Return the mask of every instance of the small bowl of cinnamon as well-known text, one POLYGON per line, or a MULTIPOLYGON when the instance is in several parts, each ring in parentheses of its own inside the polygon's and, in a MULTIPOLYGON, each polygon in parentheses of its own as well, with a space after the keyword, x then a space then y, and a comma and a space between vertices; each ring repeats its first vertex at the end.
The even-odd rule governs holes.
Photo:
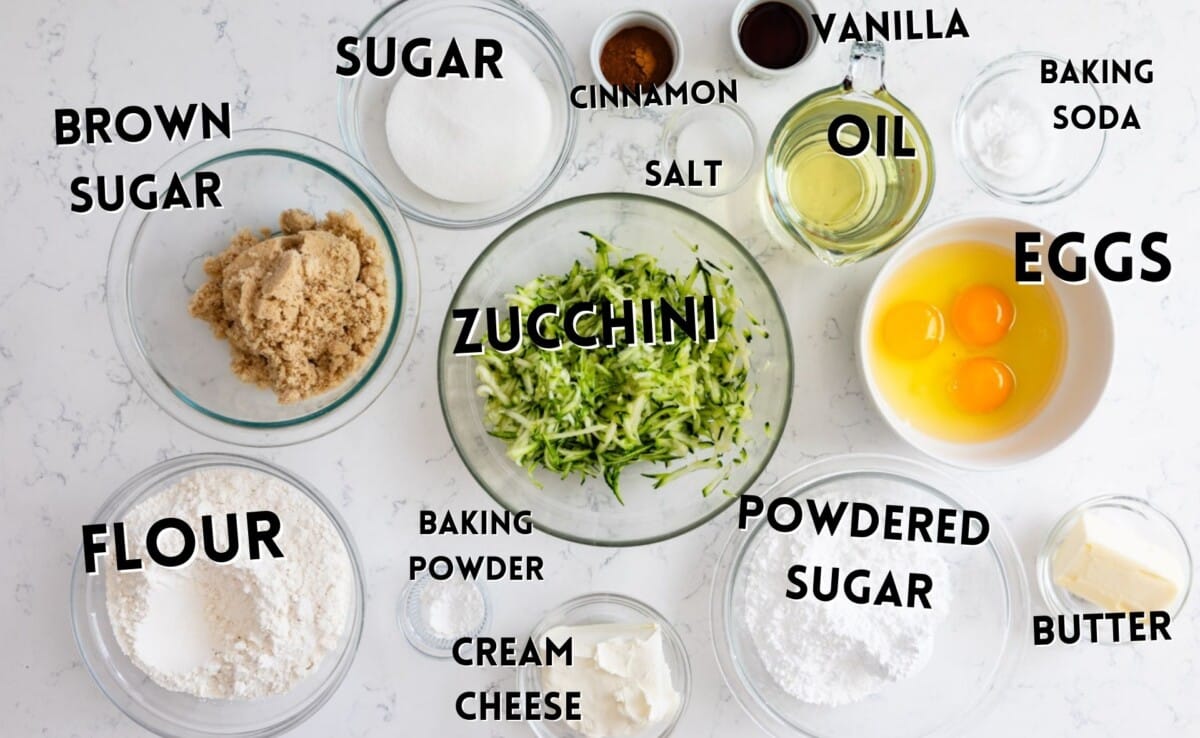
POLYGON ((602 84, 635 89, 646 86, 657 86, 676 79, 683 62, 683 48, 680 36, 673 23, 665 17, 652 11, 628 10, 612 15, 598 27, 591 44, 590 56, 594 77, 602 84))

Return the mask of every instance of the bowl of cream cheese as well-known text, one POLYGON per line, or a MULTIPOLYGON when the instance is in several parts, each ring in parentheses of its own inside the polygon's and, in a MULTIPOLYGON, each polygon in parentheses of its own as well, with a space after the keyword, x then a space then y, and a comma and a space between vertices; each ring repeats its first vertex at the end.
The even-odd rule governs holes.
POLYGON ((528 722, 538 738, 661 738, 672 734, 688 703, 691 683, 690 661, 680 635, 664 617, 650 606, 621 594, 595 593, 570 600, 544 616, 534 628, 530 638, 543 655, 540 665, 527 665, 518 672, 519 689, 526 693, 580 693, 579 719, 528 722), (550 644, 560 647, 570 642, 571 661, 554 657, 550 644))

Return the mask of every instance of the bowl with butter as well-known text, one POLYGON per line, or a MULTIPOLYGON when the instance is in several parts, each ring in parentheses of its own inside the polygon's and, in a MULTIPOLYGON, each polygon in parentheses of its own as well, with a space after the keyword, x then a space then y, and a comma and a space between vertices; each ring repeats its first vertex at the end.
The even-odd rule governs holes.
POLYGON ((1094 613, 1124 613, 1130 620, 1129 624, 1098 628, 1095 641, 1112 643, 1136 640, 1134 617, 1152 638, 1156 629, 1165 628, 1181 610, 1191 589, 1192 558, 1182 533, 1169 517, 1146 499, 1131 496, 1111 495, 1093 498, 1068 511, 1052 529, 1037 559, 1038 584, 1048 608, 1061 619, 1070 618, 1073 622, 1060 624, 1060 630, 1087 637, 1088 624, 1079 619, 1094 613))
POLYGON ((661 614, 648 605, 627 596, 610 593, 594 593, 572 599, 546 614, 533 630, 529 640, 538 647, 540 664, 524 666, 517 674, 520 692, 541 695, 545 706, 555 694, 563 711, 556 719, 529 720, 530 727, 539 738, 606 738, 625 735, 635 738, 663 738, 673 733, 688 703, 691 679, 690 660, 680 635, 661 614), (571 704, 570 695, 578 693, 578 701, 571 704))

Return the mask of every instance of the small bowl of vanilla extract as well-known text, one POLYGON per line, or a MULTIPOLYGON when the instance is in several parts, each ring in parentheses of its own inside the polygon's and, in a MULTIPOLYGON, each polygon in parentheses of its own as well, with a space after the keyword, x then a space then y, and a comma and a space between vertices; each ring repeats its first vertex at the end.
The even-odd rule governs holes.
POLYGON ((738 60, 751 75, 765 80, 790 74, 812 53, 817 39, 813 23, 815 8, 809 0, 742 0, 734 10, 731 20, 731 41, 738 60))

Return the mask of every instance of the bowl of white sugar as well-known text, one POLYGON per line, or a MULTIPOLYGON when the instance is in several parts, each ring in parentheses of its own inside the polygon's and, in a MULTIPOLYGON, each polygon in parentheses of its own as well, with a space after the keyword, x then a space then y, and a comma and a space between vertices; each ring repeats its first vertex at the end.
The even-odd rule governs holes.
POLYGON ((104 694, 133 721, 156 734, 167 736, 268 736, 288 731, 315 713, 338 688, 354 660, 362 631, 364 607, 363 578, 356 550, 343 522, 316 489, 281 468, 249 458, 225 454, 199 454, 172 459, 152 466, 128 481, 113 494, 86 528, 71 580, 71 615, 76 642, 88 670, 104 694))
POLYGON ((954 480, 919 462, 893 457, 855 454, 822 459, 784 477, 761 496, 740 498, 738 520, 717 565, 711 600, 714 645, 721 671, 737 701, 770 736, 909 738, 934 735, 959 735, 977 720, 1015 670, 1021 649, 1029 642, 1030 597, 1019 556, 999 517, 989 516, 954 480))
POLYGON ((371 169, 409 218, 443 228, 475 228, 510 219, 540 199, 560 175, 573 149, 578 115, 569 98, 575 83, 570 60, 554 32, 537 14, 513 0, 464 0, 450 4, 436 0, 401 0, 382 10, 357 36, 339 43, 339 126, 347 151, 371 169))

